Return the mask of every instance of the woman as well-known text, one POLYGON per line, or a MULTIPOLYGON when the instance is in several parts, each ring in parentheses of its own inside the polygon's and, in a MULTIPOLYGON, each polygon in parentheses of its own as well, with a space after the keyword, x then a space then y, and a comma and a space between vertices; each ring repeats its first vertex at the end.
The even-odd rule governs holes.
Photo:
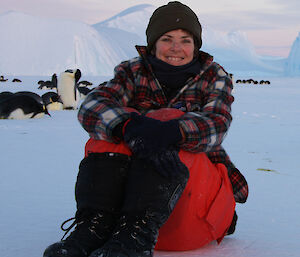
POLYGON ((90 136, 85 148, 85 157, 80 164, 75 191, 77 210, 74 223, 66 230, 66 234, 76 224, 74 231, 65 239, 48 247, 43 257, 56 257, 65 256, 80 257, 91 256, 112 257, 121 256, 140 257, 153 256, 154 248, 164 250, 185 250, 198 248, 214 240, 220 242, 225 235, 233 233, 237 217, 235 213, 235 202, 245 203, 248 193, 248 187, 245 179, 232 163, 221 145, 232 119, 230 113, 233 100, 231 79, 221 66, 214 62, 212 56, 199 50, 202 44, 201 33, 201 26, 195 13, 187 6, 175 1, 156 9, 151 17, 146 31, 147 39, 147 47, 137 47, 139 57, 123 62, 115 68, 114 78, 91 92, 81 106, 78 115, 80 123, 90 136))

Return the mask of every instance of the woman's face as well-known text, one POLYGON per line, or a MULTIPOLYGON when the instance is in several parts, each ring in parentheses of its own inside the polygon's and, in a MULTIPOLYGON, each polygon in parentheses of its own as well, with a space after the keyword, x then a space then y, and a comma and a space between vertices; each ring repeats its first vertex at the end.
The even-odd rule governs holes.
POLYGON ((177 30, 173 30, 168 32, 164 34, 156 41, 155 48, 155 57, 169 64, 174 66, 178 66, 186 64, 193 60, 194 52, 195 47, 193 37, 190 33, 184 30, 179 29, 177 30))

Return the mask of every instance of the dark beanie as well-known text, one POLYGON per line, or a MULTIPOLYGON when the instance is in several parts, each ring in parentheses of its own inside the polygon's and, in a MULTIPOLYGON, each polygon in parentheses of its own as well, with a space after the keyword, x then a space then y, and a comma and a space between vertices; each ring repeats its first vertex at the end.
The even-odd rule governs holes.
POLYGON ((150 19, 146 30, 147 42, 147 50, 150 52, 153 46, 160 36, 169 31, 179 29, 183 29, 189 32, 193 35, 196 40, 196 46, 200 48, 202 44, 201 33, 202 35, 202 30, 201 25, 195 13, 187 6, 178 1, 172 1, 167 4, 160 7, 155 10, 152 15, 150 19))

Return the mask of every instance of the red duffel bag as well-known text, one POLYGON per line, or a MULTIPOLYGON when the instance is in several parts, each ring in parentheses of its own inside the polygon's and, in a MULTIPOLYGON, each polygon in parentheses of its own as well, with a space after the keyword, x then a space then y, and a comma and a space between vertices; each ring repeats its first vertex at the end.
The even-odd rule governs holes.
MULTIPOLYGON (((179 155, 180 159, 187 167, 190 173, 190 177, 186 187, 182 195, 169 218, 159 231, 158 241, 155 248, 157 250, 182 251, 196 249, 216 240, 219 244, 224 237, 231 223, 234 214, 235 204, 231 183, 228 176, 226 167, 222 164, 213 164, 208 158, 205 153, 191 153, 186 151, 180 150, 179 155)), ((105 141, 89 139, 86 145, 85 152, 86 156, 90 152, 116 152, 124 154, 131 155, 131 151, 124 143, 116 144, 105 141)), ((161 109, 150 113, 146 115, 161 120, 169 120, 180 116, 184 113, 176 109, 161 109)))

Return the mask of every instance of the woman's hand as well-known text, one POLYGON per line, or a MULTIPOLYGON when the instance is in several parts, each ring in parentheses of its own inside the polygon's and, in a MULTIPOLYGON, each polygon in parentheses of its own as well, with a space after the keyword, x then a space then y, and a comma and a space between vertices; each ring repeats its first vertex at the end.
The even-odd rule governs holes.
POLYGON ((177 144, 182 140, 182 136, 178 120, 175 119, 167 121, 162 121, 144 116, 136 113, 131 113, 131 117, 129 122, 126 125, 124 129, 124 139, 129 147, 137 157, 144 158, 163 151, 167 149, 171 146, 175 146, 177 144))

